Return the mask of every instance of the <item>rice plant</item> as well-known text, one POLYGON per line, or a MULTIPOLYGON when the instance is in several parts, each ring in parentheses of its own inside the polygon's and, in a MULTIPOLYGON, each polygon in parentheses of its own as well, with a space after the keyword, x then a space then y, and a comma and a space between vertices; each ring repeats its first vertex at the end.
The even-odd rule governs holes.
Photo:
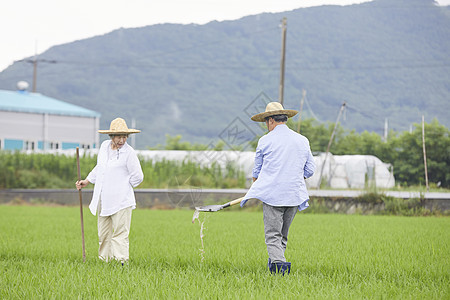
POLYGON ((204 251, 202 260, 199 223, 191 224, 192 210, 150 210, 138 209, 134 211, 130 239, 130 262, 124 266, 117 263, 104 263, 97 258, 97 245, 96 218, 85 210, 86 263, 82 261, 81 237, 79 207, 21 206, 2 206, 0 208, 0 299, 98 299, 140 299, 144 298, 159 299, 294 299, 309 298, 318 299, 405 298, 446 299, 450 298, 450 235, 449 231, 450 219, 446 217, 418 217, 298 214, 291 228, 286 256, 292 263, 292 273, 286 277, 270 275, 266 269, 267 255, 264 240, 262 215, 260 211, 232 210, 201 214, 200 218, 204 223, 204 251))

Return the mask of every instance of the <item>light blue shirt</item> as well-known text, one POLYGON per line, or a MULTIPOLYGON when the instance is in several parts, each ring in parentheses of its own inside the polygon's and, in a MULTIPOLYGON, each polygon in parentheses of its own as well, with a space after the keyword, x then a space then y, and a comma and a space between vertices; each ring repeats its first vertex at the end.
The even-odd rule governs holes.
POLYGON ((255 156, 255 164, 253 170, 253 177, 257 178, 248 191, 240 205, 243 206, 250 199, 256 198, 265 203, 272 206, 298 206, 299 210, 303 210, 309 206, 308 202, 309 198, 305 182, 305 178, 309 178, 314 174, 315 166, 308 139, 290 129, 284 124, 279 124, 272 131, 259 139, 255 156))

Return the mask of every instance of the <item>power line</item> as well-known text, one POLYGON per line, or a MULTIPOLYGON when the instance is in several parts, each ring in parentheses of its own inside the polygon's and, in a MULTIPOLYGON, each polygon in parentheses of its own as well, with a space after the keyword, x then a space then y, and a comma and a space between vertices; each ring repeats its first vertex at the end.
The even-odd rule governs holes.
MULTIPOLYGON (((221 39, 205 43, 201 43, 171 51, 166 51, 162 53, 156 53, 137 58, 130 60, 112 61, 114 60, 104 61, 67 60, 47 59, 38 59, 39 62, 54 64, 67 64, 94 67, 125 67, 159 69, 194 69, 205 70, 209 69, 232 70, 277 70, 278 66, 272 66, 262 65, 256 66, 240 64, 232 65, 226 62, 223 64, 205 64, 203 60, 200 64, 194 61, 190 64, 156 64, 147 60, 188 51, 197 48, 203 48, 224 43, 241 42, 243 37, 279 30, 279 27, 270 27, 265 29, 247 33, 240 36, 230 37, 227 40, 221 39)), ((349 70, 356 71, 381 69, 379 70, 406 69, 443 68, 450 68, 450 60, 424 60, 420 61, 414 59, 375 60, 368 61, 366 60, 355 63, 355 60, 339 62, 340 66, 336 66, 333 61, 312 62, 302 61, 295 57, 289 59, 286 64, 286 69, 292 70, 298 68, 302 71, 334 71, 349 70)), ((31 59, 24 59, 16 62, 35 62, 31 59)), ((296 35, 294 32, 294 39, 296 35)))
POLYGON ((305 102, 307 105, 308 109, 310 112, 313 118, 320 123, 325 123, 317 117, 314 113, 310 105, 307 97, 306 96, 305 94, 305 102))
MULTIPOLYGON (((435 68, 445 68, 450 67, 450 61, 444 61, 443 63, 433 64, 426 64, 404 65, 378 66, 374 65, 360 66, 347 66, 343 67, 339 66, 319 67, 301 67, 301 71, 322 71, 345 70, 351 70, 355 71, 368 70, 382 69, 386 70, 399 69, 412 69, 435 68)), ((287 66, 292 68, 292 65, 287 66)))
MULTIPOLYGON (((278 70, 279 66, 266 66, 236 65, 232 65, 226 64, 222 65, 214 64, 204 64, 200 65, 195 62, 191 64, 179 65, 181 64, 156 64, 144 62, 139 62, 139 60, 133 61, 99 62, 71 60, 43 60, 38 61, 56 64, 67 64, 87 66, 98 67, 127 67, 142 68, 165 69, 198 69, 202 70, 209 69, 214 69, 247 70, 251 69, 256 70, 278 70)), ((297 71, 328 71, 351 70, 356 71, 381 69, 379 70, 412 69, 437 68, 446 68, 450 67, 450 61, 441 61, 443 62, 432 64, 420 64, 402 65, 380 66, 373 65, 359 66, 347 66, 343 67, 339 66, 325 66, 327 67, 313 66, 305 67, 304 65, 292 63, 287 63, 286 69, 293 69, 297 71)), ((20 60, 19 62, 32 62, 32 60, 20 60)))

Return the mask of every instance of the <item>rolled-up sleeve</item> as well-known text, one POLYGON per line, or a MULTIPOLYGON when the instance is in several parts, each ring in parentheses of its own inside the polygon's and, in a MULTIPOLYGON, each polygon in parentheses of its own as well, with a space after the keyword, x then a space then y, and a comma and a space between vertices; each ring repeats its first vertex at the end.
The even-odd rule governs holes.
POLYGON ((315 166, 314 158, 310 150, 309 153, 308 158, 307 160, 304 167, 304 177, 307 178, 308 178, 314 175, 316 164, 315 166))
POLYGON ((252 175, 254 178, 258 178, 260 172, 262 167, 263 161, 263 152, 261 149, 259 143, 258 146, 256 150, 254 165, 253 172, 252 170, 252 175))
POLYGON ((140 163, 138 158, 135 152, 133 151, 130 155, 127 161, 127 166, 130 176, 130 183, 132 187, 136 187, 143 181, 144 177, 140 163))

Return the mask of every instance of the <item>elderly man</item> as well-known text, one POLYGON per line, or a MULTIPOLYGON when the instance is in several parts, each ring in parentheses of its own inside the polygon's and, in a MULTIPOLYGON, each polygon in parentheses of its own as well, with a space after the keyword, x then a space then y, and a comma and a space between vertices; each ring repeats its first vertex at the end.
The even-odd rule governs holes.
POLYGON ((279 102, 272 102, 267 105, 265 112, 254 115, 251 119, 257 122, 265 122, 269 132, 259 139, 256 150, 255 163, 253 170, 253 184, 240 204, 244 206, 248 199, 256 198, 263 202, 263 211, 265 238, 269 257, 268 266, 271 273, 290 273, 291 263, 287 262, 284 254, 286 249, 288 232, 297 210, 301 211, 309 206, 308 202, 309 198, 304 179, 313 176, 315 165, 308 139, 288 128, 286 124, 287 120, 298 113, 294 110, 285 110, 279 102))

